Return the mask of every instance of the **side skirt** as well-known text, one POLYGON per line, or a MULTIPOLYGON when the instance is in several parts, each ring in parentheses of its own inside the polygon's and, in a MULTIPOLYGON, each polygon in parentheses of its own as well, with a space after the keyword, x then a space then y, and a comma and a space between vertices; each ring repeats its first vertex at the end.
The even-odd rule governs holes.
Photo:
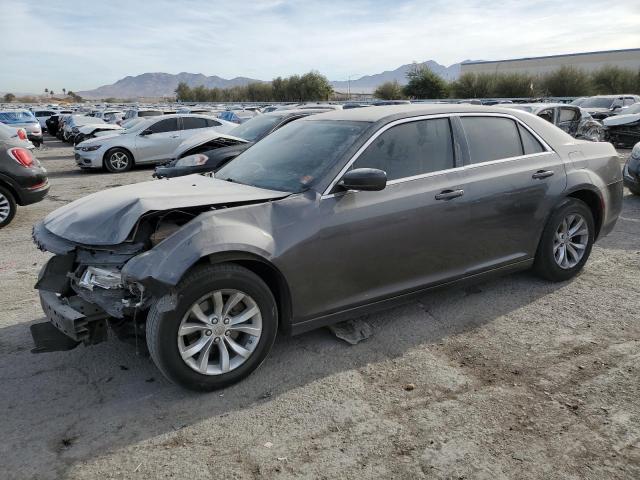
POLYGON ((530 269, 533 265, 535 259, 528 259, 519 262, 480 273, 464 277, 463 278, 427 287, 415 291, 404 293, 399 295, 360 306, 351 308, 302 322, 291 324, 291 335, 297 335, 318 328, 326 326, 359 316, 376 312, 387 309, 406 303, 410 302, 427 293, 438 289, 476 283, 481 281, 519 271, 530 269))

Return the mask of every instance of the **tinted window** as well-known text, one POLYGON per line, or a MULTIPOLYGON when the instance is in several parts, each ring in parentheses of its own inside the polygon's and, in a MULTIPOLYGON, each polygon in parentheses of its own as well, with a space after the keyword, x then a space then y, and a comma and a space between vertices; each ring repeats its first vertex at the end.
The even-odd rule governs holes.
POLYGON ((516 124, 513 120, 495 117, 462 117, 461 119, 469 146, 471 163, 478 163, 495 160, 519 156, 523 154, 522 146, 516 124))
POLYGON ((282 120, 282 117, 277 115, 262 115, 251 119, 240 125, 232 129, 229 133, 231 135, 242 138, 251 142, 255 141, 267 134, 276 124, 282 120))
POLYGON ((215 174, 215 178, 229 180, 274 190, 292 192, 301 192, 325 176, 335 163, 358 138, 370 124, 366 122, 336 121, 303 121, 293 122, 269 135, 234 159, 215 174))
POLYGON ((160 116, 164 114, 160 111, 138 111, 137 114, 138 117, 143 117, 160 116))
POLYGON ((388 180, 392 180, 453 168, 454 160, 451 130, 448 119, 434 119, 417 121, 401 124, 391 128, 380 135, 373 142, 353 164, 353 168, 376 168, 386 172, 388 180))
POLYGON ((560 109, 559 120, 561 122, 568 122, 573 121, 577 119, 577 111, 573 109, 566 108, 562 108, 560 109))
POLYGON ((207 128, 208 127, 215 127, 223 125, 219 122, 215 120, 211 119, 206 119, 207 128))
POLYGON ((161 120, 152 125, 149 129, 154 133, 158 133, 169 132, 178 130, 178 125, 177 118, 166 118, 168 119, 161 120))
POLYGON ((186 130, 192 129, 207 128, 207 123, 206 119, 193 117, 182 117, 183 125, 183 129, 186 130))
POLYGON ((531 154, 543 152, 545 151, 543 147, 539 141, 525 128, 520 125, 518 125, 524 149, 524 153, 528 155, 531 154))

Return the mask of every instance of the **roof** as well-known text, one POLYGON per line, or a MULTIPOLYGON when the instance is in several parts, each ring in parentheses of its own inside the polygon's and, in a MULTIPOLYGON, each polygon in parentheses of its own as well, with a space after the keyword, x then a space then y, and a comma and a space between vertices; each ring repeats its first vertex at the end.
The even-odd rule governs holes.
POLYGON ((502 113, 513 114, 514 109, 510 109, 480 105, 458 104, 412 104, 408 105, 375 106, 367 108, 361 108, 331 111, 326 113, 322 113, 306 118, 307 121, 328 120, 362 121, 369 122, 376 122, 387 117, 406 117, 455 113, 502 113))
POLYGON ((640 48, 633 48, 631 49, 625 49, 611 50, 587 52, 563 54, 533 57, 525 57, 513 59, 493 60, 469 61, 462 62, 462 65, 468 65, 492 63, 503 62, 509 62, 555 58, 564 57, 573 57, 590 55, 618 53, 633 52, 638 52, 640 55, 640 48))

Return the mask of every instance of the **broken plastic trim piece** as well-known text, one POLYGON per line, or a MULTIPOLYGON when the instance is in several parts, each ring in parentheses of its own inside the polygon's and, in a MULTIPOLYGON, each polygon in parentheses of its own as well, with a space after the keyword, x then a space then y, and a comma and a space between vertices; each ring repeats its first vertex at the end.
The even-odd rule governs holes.
POLYGON ((105 289, 119 289, 123 287, 120 271, 115 269, 111 270, 107 269, 90 266, 89 265, 78 282, 78 285, 91 291, 96 286, 105 289))

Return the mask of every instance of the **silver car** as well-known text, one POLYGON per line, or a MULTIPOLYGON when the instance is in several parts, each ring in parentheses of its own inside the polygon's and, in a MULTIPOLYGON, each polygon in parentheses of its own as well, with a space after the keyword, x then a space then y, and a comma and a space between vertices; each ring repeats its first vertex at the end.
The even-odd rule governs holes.
POLYGON ((173 114, 153 117, 143 120, 124 130, 113 135, 104 135, 79 143, 75 148, 75 159, 78 166, 82 168, 104 168, 113 173, 128 171, 135 165, 141 164, 163 163, 172 158, 173 153, 183 140, 195 134, 211 128, 224 134, 238 125, 233 123, 203 115, 188 115, 173 114))

